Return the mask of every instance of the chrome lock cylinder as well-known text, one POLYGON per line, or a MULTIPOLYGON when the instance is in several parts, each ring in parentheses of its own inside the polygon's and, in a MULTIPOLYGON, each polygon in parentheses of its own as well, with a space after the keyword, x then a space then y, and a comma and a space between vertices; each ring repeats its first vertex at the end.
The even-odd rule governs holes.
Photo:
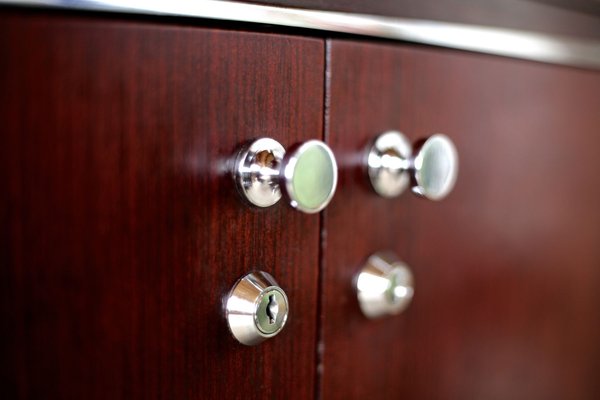
POLYGON ((225 315, 230 331, 236 340, 245 345, 255 345, 278 334, 284 327, 287 321, 289 310, 288 299, 284 291, 270 274, 260 271, 256 271, 247 274, 238 280, 228 295, 225 302, 225 315))
POLYGON ((400 313, 411 303, 414 293, 414 279, 410 268, 390 252, 379 252, 370 256, 361 270, 355 278, 355 284, 358 302, 362 312, 367 318, 376 318, 400 313))

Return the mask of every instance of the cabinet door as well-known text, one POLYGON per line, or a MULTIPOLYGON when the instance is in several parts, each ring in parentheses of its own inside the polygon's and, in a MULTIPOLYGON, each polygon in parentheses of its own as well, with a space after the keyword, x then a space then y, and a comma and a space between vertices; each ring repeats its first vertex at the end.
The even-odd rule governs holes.
POLYGON ((262 136, 272 137, 286 146, 310 139, 321 139, 324 59, 323 40, 287 36, 83 17, 3 13, 0 17, 0 120, 1 232, 2 362, 3 390, 23 398, 115 399, 120 398, 311 398, 314 390, 315 345, 319 239, 319 216, 301 214, 282 203, 266 210, 253 209, 241 202, 234 189, 229 160, 241 143, 262 136), (280 335, 256 347, 241 346, 231 337, 224 319, 222 300, 239 277, 254 269, 270 272, 287 292, 291 309, 288 324, 280 335))
POLYGON ((321 388, 324 399, 403 398, 437 398, 536 399, 595 398, 600 388, 596 374, 600 366, 600 175, 600 73, 460 52, 335 40, 328 43, 330 101, 326 136, 340 159, 340 182, 338 191, 324 218, 322 305, 321 313, 323 346, 321 388), (413 140, 442 131, 456 142, 460 159, 459 179, 453 193, 441 203, 418 199, 408 192, 391 201, 379 197, 370 189, 360 160, 368 141, 388 129, 399 129, 413 140), (370 321, 361 315, 351 281, 371 252, 390 249, 411 266, 415 277, 415 298, 402 315, 370 321))

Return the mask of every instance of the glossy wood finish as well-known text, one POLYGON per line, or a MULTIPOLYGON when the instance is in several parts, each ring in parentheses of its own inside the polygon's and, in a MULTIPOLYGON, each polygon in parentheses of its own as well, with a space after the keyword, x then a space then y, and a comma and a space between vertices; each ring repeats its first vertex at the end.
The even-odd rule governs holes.
POLYGON ((376 134, 392 129, 403 128, 407 116, 403 115, 402 97, 406 82, 401 80, 400 68, 403 64, 399 53, 392 47, 382 47, 354 42, 334 41, 328 51, 330 88, 326 137, 338 159, 340 169, 338 191, 324 214, 324 230, 326 234, 323 243, 322 270, 322 308, 321 317, 322 365, 321 390, 323 399, 406 398, 403 386, 396 377, 403 352, 395 339, 407 326, 405 317, 371 322, 360 314, 353 284, 354 277, 369 255, 379 250, 394 250, 403 257, 409 252, 411 233, 409 198, 405 196, 394 201, 386 200, 375 195, 369 185, 364 167, 364 151, 376 134))
POLYGON ((319 216, 302 214, 281 203, 265 212, 246 207, 234 192, 227 162, 241 142, 260 136, 271 136, 286 146, 322 135, 324 43, 315 39, 97 19, 3 13, 0 25, 0 173, 2 189, 0 208, 2 336, 1 364, 3 398, 115 399, 120 398, 310 398, 314 391, 314 379, 319 231, 319 216), (271 272, 287 292, 291 309, 288 325, 279 336, 255 348, 240 346, 229 334, 222 313, 222 299, 239 276, 254 268, 271 272))
POLYGON ((600 391, 597 375, 600 365, 600 267, 600 158, 597 150, 600 145, 600 73, 464 53, 370 44, 362 42, 333 41, 329 50, 329 121, 326 135, 335 153, 340 155, 340 189, 324 216, 325 239, 323 245, 321 368, 320 385, 323 399, 472 399, 595 399, 600 391), (447 133, 457 144, 461 163, 458 185, 448 199, 438 203, 418 199, 408 193, 395 200, 380 199, 369 189, 360 167, 360 155, 367 141, 386 129, 400 129, 413 139, 437 132, 447 133), (392 249, 412 267, 417 285, 413 304, 401 316, 371 321, 360 315, 351 280, 372 251, 392 249))
POLYGON ((534 31, 556 34, 595 38, 600 39, 600 14, 594 0, 454 0, 434 1, 412 0, 382 0, 374 1, 352 0, 247 0, 247 2, 322 10, 367 14, 461 23, 534 31))

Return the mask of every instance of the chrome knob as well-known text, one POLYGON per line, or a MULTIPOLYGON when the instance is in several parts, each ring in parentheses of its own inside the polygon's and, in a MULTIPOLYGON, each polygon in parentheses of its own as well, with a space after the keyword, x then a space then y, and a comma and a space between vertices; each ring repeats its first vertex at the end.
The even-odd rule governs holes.
POLYGON ((414 293, 414 285, 413 276, 407 265, 400 261, 392 253, 376 253, 369 257, 366 263, 355 279, 358 302, 362 312, 366 317, 371 318, 397 314, 404 310, 410 303, 414 293))
POLYGON ((287 320, 289 308, 287 296, 271 275, 265 272, 257 271, 248 274, 238 280, 228 295, 225 304, 225 312, 229 328, 233 336, 241 343, 247 345, 255 345, 278 334, 283 328, 287 320))
POLYGON ((435 134, 423 140, 417 141, 411 149, 409 140, 401 133, 396 131, 390 131, 378 136, 369 150, 367 157, 367 168, 370 181, 375 191, 381 196, 389 198, 399 196, 409 185, 415 194, 431 200, 441 200, 451 192, 456 182, 458 171, 458 154, 453 142, 444 134, 435 134))
POLYGON ((239 191, 248 202, 259 207, 270 207, 279 201, 283 193, 289 201, 290 206, 306 213, 317 213, 326 207, 334 195, 337 184, 337 164, 333 153, 325 143, 317 140, 311 140, 291 148, 286 152, 280 143, 270 138, 262 138, 256 140, 243 148, 239 153, 236 160, 234 173, 237 186, 239 191))

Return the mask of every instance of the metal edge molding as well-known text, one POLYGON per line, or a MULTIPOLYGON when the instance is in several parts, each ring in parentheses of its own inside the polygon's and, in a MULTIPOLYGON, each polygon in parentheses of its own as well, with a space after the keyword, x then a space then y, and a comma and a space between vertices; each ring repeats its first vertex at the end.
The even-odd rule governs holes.
POLYGON ((376 37, 516 58, 556 64, 575 66, 596 69, 600 69, 600 41, 519 30, 414 19, 394 18, 371 15, 289 8, 216 0, 0 0, 0 5, 95 11, 164 16, 200 18, 275 25, 376 37))

